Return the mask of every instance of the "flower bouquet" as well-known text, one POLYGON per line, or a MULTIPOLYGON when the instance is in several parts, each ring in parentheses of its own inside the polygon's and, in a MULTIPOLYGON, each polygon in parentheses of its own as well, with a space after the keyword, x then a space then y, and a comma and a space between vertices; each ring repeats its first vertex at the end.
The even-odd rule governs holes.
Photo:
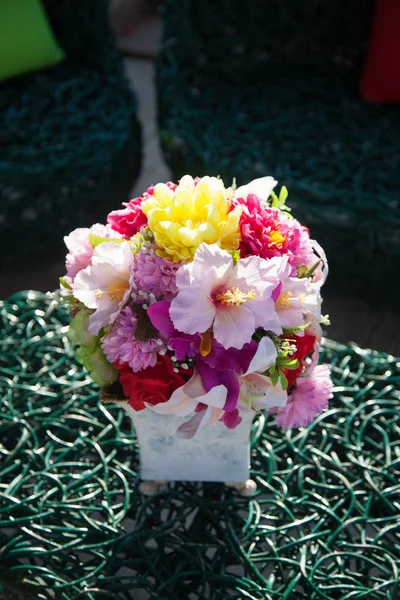
POLYGON ((101 389, 105 400, 120 401, 133 419, 141 448, 141 476, 145 479, 182 479, 241 482, 247 478, 249 463, 249 433, 254 414, 264 410, 275 416, 274 423, 283 429, 307 426, 328 404, 332 388, 328 366, 318 366, 321 324, 328 321, 321 314, 321 288, 329 271, 323 249, 310 238, 309 231, 293 218, 286 203, 287 191, 283 186, 278 197, 273 191, 277 183, 271 176, 258 179, 244 186, 226 188, 220 179, 212 177, 195 178, 186 175, 177 184, 160 183, 107 216, 107 224, 77 229, 67 236, 66 276, 61 279, 62 294, 72 307, 73 317, 69 330, 78 358, 101 389))

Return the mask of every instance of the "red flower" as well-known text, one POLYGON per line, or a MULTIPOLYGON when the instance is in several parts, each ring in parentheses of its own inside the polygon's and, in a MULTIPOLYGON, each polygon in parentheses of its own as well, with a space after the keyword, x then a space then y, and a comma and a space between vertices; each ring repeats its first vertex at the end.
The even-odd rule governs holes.
POLYGON ((192 369, 179 369, 178 373, 174 372, 174 365, 168 355, 158 355, 157 362, 154 367, 149 367, 138 372, 134 373, 129 366, 116 363, 113 366, 120 371, 120 380, 125 397, 129 398, 129 404, 134 410, 139 411, 146 408, 145 402, 154 406, 167 401, 175 390, 185 384, 190 378, 192 374, 192 369))
POLYGON ((147 224, 147 218, 140 207, 143 199, 140 197, 132 199, 129 203, 122 203, 126 208, 114 211, 113 211, 107 216, 107 221, 113 229, 121 234, 126 238, 129 239, 147 224))
POLYGON ((297 369, 293 370, 285 369, 284 372, 285 375, 288 380, 289 386, 293 384, 296 379, 301 372, 303 367, 303 363, 304 359, 310 355, 313 351, 315 347, 316 337, 312 335, 310 335, 305 331, 303 336, 291 336, 290 343, 296 345, 296 351, 290 358, 299 360, 299 365, 297 369))

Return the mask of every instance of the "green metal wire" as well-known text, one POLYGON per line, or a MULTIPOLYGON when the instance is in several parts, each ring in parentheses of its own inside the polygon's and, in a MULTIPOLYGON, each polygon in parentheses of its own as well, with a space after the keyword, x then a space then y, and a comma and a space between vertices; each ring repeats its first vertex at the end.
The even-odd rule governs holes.
POLYGON ((95 222, 104 222, 105 214, 126 200, 140 169, 141 135, 137 116, 137 101, 122 72, 123 66, 108 25, 108 0, 43 0, 54 32, 67 57, 55 67, 2 82, 0 92, 0 270, 25 270, 29 266, 62 260, 65 253, 62 238, 76 227, 88 227, 95 222))
POLYGON ((310 228, 312 236, 325 248, 331 264, 331 274, 328 283, 337 293, 340 285, 347 293, 352 288, 375 302, 382 301, 382 287, 388 279, 395 280, 390 296, 383 299, 397 307, 400 297, 400 286, 395 274, 400 260, 400 110, 398 105, 374 106, 363 102, 357 89, 369 34, 373 5, 372 0, 302 0, 250 0, 166 0, 163 4, 163 39, 158 58, 157 81, 158 90, 160 137, 165 157, 176 180, 185 173, 196 175, 220 175, 228 185, 235 176, 239 185, 265 175, 272 175, 289 190, 289 201, 295 216, 310 228))
POLYGON ((395 600, 399 597, 400 537, 400 360, 385 354, 325 341, 324 360, 330 362, 336 392, 330 408, 307 429, 282 433, 264 415, 254 425, 252 435, 252 476, 258 481, 258 494, 249 501, 219 484, 175 483, 149 498, 138 493, 138 448, 131 424, 118 406, 102 406, 97 388, 74 359, 73 350, 66 336, 67 314, 55 302, 38 292, 20 292, 0 304, 0 386, 2 401, 0 411, 0 599, 115 600, 226 600, 395 600))

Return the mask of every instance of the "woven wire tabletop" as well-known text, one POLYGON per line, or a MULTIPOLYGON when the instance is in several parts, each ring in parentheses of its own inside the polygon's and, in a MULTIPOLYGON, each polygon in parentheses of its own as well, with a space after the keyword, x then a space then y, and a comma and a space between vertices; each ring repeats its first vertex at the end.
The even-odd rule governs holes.
POLYGON ((336 392, 330 408, 308 429, 283 433, 263 415, 254 425, 252 433, 252 475, 258 483, 258 494, 248 501, 220 484, 171 483, 153 497, 143 497, 138 490, 138 448, 131 424, 118 406, 103 406, 99 401, 99 391, 73 357, 73 350, 66 336, 68 317, 55 301, 38 292, 19 292, 0 304, 0 393, 0 599, 121 600, 197 600, 244 599, 261 600, 377 599, 395 600, 399 598, 400 532, 400 360, 382 353, 325 341, 324 358, 331 366, 336 392))

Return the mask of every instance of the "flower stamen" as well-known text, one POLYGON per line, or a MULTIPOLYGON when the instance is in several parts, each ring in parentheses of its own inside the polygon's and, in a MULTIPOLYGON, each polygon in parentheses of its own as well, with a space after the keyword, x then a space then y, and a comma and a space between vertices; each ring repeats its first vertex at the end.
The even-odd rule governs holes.
POLYGON ((274 246, 274 245, 278 247, 280 249, 286 240, 286 236, 282 235, 279 231, 275 230, 271 230, 269 234, 269 238, 270 242, 269 241, 268 247, 274 246))
POLYGON ((279 307, 284 307, 289 308, 291 304, 290 300, 292 297, 292 293, 288 291, 283 291, 279 296, 275 304, 279 307))
POLYGON ((226 304, 228 306, 239 306, 249 300, 255 300, 255 294, 254 290, 250 290, 250 291, 246 293, 242 292, 239 288, 232 287, 231 290, 227 290, 217 295, 215 299, 219 300, 222 304, 226 304))
POLYGON ((120 302, 123 298, 125 293, 129 286, 129 281, 113 284, 108 286, 107 291, 109 298, 112 302, 120 302))

